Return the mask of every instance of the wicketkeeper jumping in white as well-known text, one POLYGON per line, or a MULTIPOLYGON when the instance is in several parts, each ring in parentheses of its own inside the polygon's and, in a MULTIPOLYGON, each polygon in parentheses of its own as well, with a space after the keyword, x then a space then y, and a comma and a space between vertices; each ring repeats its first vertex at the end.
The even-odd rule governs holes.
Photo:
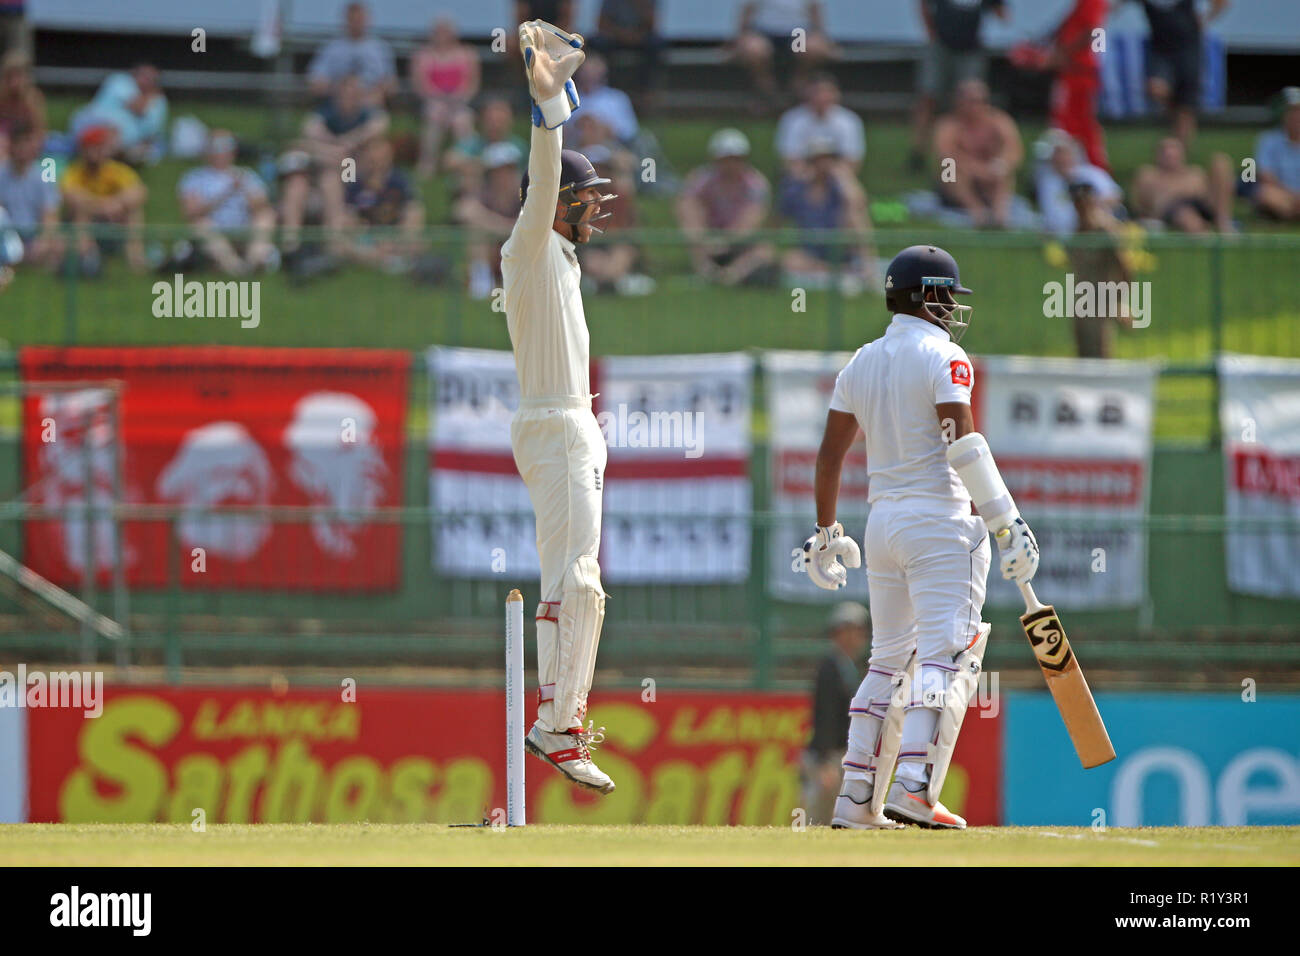
POLYGON ((843 459, 861 429, 866 436, 870 510, 864 538, 873 629, 869 669, 852 702, 843 782, 831 823, 838 828, 892 828, 908 823, 937 828, 965 828, 966 820, 944 807, 939 797, 968 704, 975 691, 989 631, 981 616, 990 561, 989 528, 996 533, 1003 577, 1025 583, 1033 577, 1039 562, 1038 545, 1003 483, 984 437, 975 431, 971 411, 972 363, 957 342, 968 325, 970 306, 958 305, 952 294, 965 294, 953 256, 935 246, 913 246, 900 252, 889 265, 885 302, 894 315, 884 336, 862 347, 838 376, 816 465, 815 488, 818 529, 804 545, 808 575, 817 585, 834 591, 861 562, 860 551, 835 518, 843 459))
POLYGON ((608 794, 615 784, 591 759, 590 747, 603 739, 602 730, 583 726, 606 604, 598 565, 603 481, 608 451, 593 412, 589 373, 589 337, 580 290, 581 274, 574 245, 588 242, 603 203, 616 198, 599 190, 610 180, 597 177, 591 163, 580 153, 562 149, 561 128, 580 102, 571 77, 584 60, 583 39, 537 20, 519 25, 519 39, 533 103, 529 166, 521 187, 522 210, 502 253, 505 306, 520 388, 520 407, 512 422, 511 441, 517 468, 527 487, 535 513, 542 596, 536 617, 539 670, 538 717, 524 741, 527 749, 578 784, 608 794))

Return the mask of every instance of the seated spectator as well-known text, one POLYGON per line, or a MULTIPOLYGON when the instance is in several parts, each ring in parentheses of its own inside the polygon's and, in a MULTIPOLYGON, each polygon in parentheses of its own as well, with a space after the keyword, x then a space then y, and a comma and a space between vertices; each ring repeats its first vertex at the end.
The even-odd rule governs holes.
POLYGON ((480 64, 474 48, 460 42, 453 20, 442 16, 434 23, 429 39, 411 58, 410 73, 412 88, 423 102, 422 115, 422 129, 417 174, 423 180, 435 174, 444 137, 449 133, 453 140, 464 138, 473 132, 474 115, 469 104, 480 88, 480 64))
POLYGON ((619 201, 610 204, 597 229, 608 234, 601 243, 583 245, 578 251, 583 273, 583 285, 595 293, 611 291, 624 296, 650 295, 656 287, 655 281, 641 272, 643 254, 639 245, 629 240, 628 232, 635 229, 639 224, 636 196, 636 158, 626 151, 598 145, 590 148, 587 155, 598 175, 612 180, 606 188, 619 201))
POLYGON ((346 77, 357 78, 361 98, 367 106, 382 107, 397 87, 393 52, 386 42, 369 34, 370 19, 367 5, 358 1, 346 4, 344 34, 328 42, 316 53, 308 67, 308 78, 311 91, 317 98, 325 98, 346 77))
POLYGON ((926 43, 917 74, 917 90, 912 109, 912 146, 908 160, 909 169, 919 172, 925 167, 925 152, 930 146, 934 115, 937 108, 947 108, 953 88, 964 79, 985 79, 986 55, 980 36, 981 20, 986 13, 993 13, 1005 22, 1011 14, 1005 0, 920 0, 917 4, 926 33, 926 43))
POLYGON ((1131 192, 1134 211, 1144 219, 1161 221, 1168 228, 1187 233, 1206 233, 1216 230, 1231 231, 1231 199, 1234 192, 1230 169, 1225 158, 1215 163, 1212 175, 1207 176, 1205 169, 1187 164, 1183 143, 1174 136, 1166 136, 1157 143, 1154 163, 1139 166, 1131 192))
POLYGON ((343 169, 348 160, 359 166, 358 155, 363 144, 387 133, 389 122, 388 114, 380 108, 366 105, 362 98, 360 82, 356 76, 346 75, 339 81, 331 98, 304 121, 301 145, 314 161, 325 209, 326 226, 338 228, 344 221, 343 198, 343 169))
MULTIPOLYGON (((581 107, 577 114, 598 118, 612 133, 617 142, 625 146, 632 146, 640 128, 630 99, 626 93, 608 86, 606 81, 608 73, 606 60, 600 54, 590 53, 574 77, 581 99, 581 107)), ((570 128, 566 123, 566 135, 570 128)))
POLYGON ((1007 113, 991 105, 987 86, 982 80, 965 80, 957 86, 953 111, 938 120, 935 130, 934 152, 941 165, 952 159, 952 177, 941 174, 938 189, 945 202, 966 212, 975 226, 1007 226, 1015 193, 1016 172, 1023 160, 1023 146, 1017 126, 1007 113))
POLYGON ((780 117, 776 134, 776 148, 787 170, 797 170, 803 159, 808 143, 817 138, 828 138, 834 141, 838 156, 856 173, 860 167, 865 153, 865 141, 862 120, 857 114, 839 104, 840 92, 837 81, 829 73, 819 73, 809 79, 804 92, 804 104, 790 109, 780 117))
MULTIPOLYGON (((443 158, 444 169, 456 178, 456 191, 473 187, 482 171, 481 158, 486 149, 494 143, 509 142, 516 146, 521 154, 526 156, 529 148, 527 142, 512 134, 514 119, 512 106, 505 99, 493 97, 485 101, 479 110, 479 130, 456 142, 443 158)), ((580 116, 584 112, 581 107, 574 116, 580 116)))
POLYGON ((1300 87, 1288 87, 1282 91, 1282 117, 1280 126, 1264 133, 1258 139, 1255 152, 1258 169, 1258 184, 1252 197, 1257 210, 1265 216, 1283 221, 1300 221, 1300 87))
POLYGON ((178 183, 178 192, 182 213, 189 224, 194 227, 204 252, 225 273, 238 276, 273 265, 275 251, 271 241, 275 223, 275 214, 268 200, 265 183, 250 169, 233 165, 238 143, 229 131, 218 129, 210 134, 206 165, 189 170, 178 183), (246 246, 242 257, 228 231, 250 231, 247 239, 237 239, 246 246))
POLYGON ((865 285, 876 285, 875 253, 870 244, 870 224, 865 192, 850 170, 833 139, 817 138, 808 145, 803 164, 797 172, 787 174, 781 185, 778 211, 801 231, 800 246, 786 251, 782 257, 783 271, 791 284, 824 289, 838 275, 845 294, 856 294, 865 285), (849 244, 827 242, 816 234, 830 230, 851 232, 855 241, 849 244))
POLYGON ((386 137, 378 136, 365 143, 356 181, 347 184, 345 195, 346 238, 341 251, 349 259, 393 273, 408 272, 419 250, 424 219, 423 205, 406 176, 394 166, 392 145, 386 137))
POLYGON ((713 162, 690 173, 676 204, 677 220, 688 242, 693 267, 698 276, 727 285, 738 285, 759 279, 761 270, 775 260, 773 246, 757 239, 756 234, 766 222, 770 209, 770 187, 766 178, 749 162, 750 142, 740 130, 728 128, 716 131, 709 140, 708 153, 713 162), (708 236, 708 232, 725 233, 724 237, 708 236))
POLYGON ((149 64, 141 62, 129 72, 112 73, 104 80, 91 102, 74 116, 71 122, 71 130, 76 137, 89 127, 110 127, 115 133, 117 156, 134 165, 157 162, 163 155, 167 129, 168 101, 161 88, 158 69, 149 64))
POLYGON ((128 264, 137 271, 147 268, 141 233, 147 190, 137 173, 128 165, 112 158, 116 147, 114 129, 106 126, 92 126, 82 130, 78 138, 79 157, 70 164, 61 178, 66 217, 76 225, 75 235, 82 273, 88 276, 98 276, 103 252, 116 247, 115 237, 98 241, 91 229, 92 225, 109 224, 125 227, 125 251, 128 264))
POLYGON ((0 206, 8 215, 9 227, 15 229, 25 245, 24 261, 54 268, 62 258, 64 244, 58 228, 60 198, 56 185, 45 177, 39 161, 44 132, 36 127, 20 124, 10 128, 10 148, 8 160, 0 161, 0 206))
POLYGON ((759 111, 769 110, 778 98, 777 76, 793 76, 793 91, 801 95, 808 73, 836 55, 836 49, 825 32, 820 0, 746 0, 741 6, 737 35, 733 45, 733 56, 748 70, 758 96, 756 106, 759 111), (795 30, 800 31, 801 48, 796 52, 795 30))
POLYGON ((471 187, 464 190, 453 202, 452 211, 454 221, 470 230, 468 246, 469 270, 469 295, 475 299, 486 299, 501 282, 500 269, 500 247, 513 229, 520 209, 519 192, 523 172, 524 152, 509 139, 487 145, 481 156, 482 173, 471 187))
POLYGON ((587 49, 599 52, 607 58, 616 54, 624 58, 635 60, 636 66, 630 73, 625 85, 642 111, 651 107, 650 97, 656 83, 663 51, 667 45, 664 38, 657 33, 657 0, 603 0, 598 17, 596 35, 588 39, 587 49))
POLYGON ((6 52, 0 60, 0 162, 6 156, 13 129, 20 125, 36 130, 43 139, 46 128, 46 110, 44 96, 33 82, 30 55, 19 49, 13 49, 6 52))
POLYGON ((1070 196, 1070 185, 1084 182, 1092 187, 1091 200, 1113 215, 1122 214, 1122 191, 1107 172, 1087 162, 1082 150, 1074 139, 1062 130, 1052 129, 1035 146, 1040 158, 1035 177, 1036 197, 1042 217, 1044 230, 1061 238, 1076 232, 1078 222, 1075 203, 1070 196))

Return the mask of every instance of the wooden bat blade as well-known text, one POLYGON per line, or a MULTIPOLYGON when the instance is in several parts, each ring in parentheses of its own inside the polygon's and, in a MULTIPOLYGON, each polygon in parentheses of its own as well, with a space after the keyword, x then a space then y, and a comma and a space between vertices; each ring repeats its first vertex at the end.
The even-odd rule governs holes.
POLYGON ((1083 767, 1090 768, 1103 764, 1115 758, 1116 754, 1085 678, 1054 608, 1049 605, 1021 616, 1020 620, 1083 767))

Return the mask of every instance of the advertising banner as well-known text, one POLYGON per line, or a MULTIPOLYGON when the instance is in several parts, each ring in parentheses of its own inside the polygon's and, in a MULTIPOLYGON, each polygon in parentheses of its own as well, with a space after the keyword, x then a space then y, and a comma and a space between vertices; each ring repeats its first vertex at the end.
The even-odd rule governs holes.
MULTIPOLYGON (((605 583, 702 583, 746 580, 749 572, 751 491, 749 471, 753 360, 741 353, 649 357, 621 356, 595 360, 592 371, 593 410, 608 447, 600 562, 605 583)), ((534 523, 526 487, 518 475, 510 444, 510 423, 519 399, 512 353, 504 351, 436 347, 427 353, 431 379, 430 450, 430 499, 439 517, 434 524, 434 566, 441 575, 479 579, 506 571, 526 579, 538 576, 534 523)))
POLYGON ((601 358, 595 413, 609 448, 601 560, 602 578, 616 583, 701 583, 745 581, 749 576, 751 544, 749 518, 752 508, 750 469, 753 359, 742 352, 648 357, 624 356, 601 358))
MULTIPOLYGON (((775 596, 792 601, 832 603, 851 600, 867 601, 867 585, 865 572, 850 572, 846 587, 836 592, 822 590, 809 581, 804 570, 802 544, 815 530, 814 487, 815 461, 837 375, 853 356, 847 352, 767 351, 762 356, 767 407, 770 454, 770 510, 781 516, 770 530, 767 569, 769 588, 775 596)), ((841 477, 838 516, 846 532, 861 544, 868 509, 865 443, 860 436, 846 457, 841 477)))
POLYGON ((1046 692, 1010 694, 1006 703, 1004 773, 1005 823, 1012 825, 1116 826, 1300 825, 1300 696, 1240 696, 1230 690, 1223 694, 1096 694, 1096 699, 1117 753, 1117 760, 1083 771, 1052 699, 1046 692))
POLYGON ((1225 536, 1229 589, 1240 593, 1277 598, 1300 598, 1300 360, 1232 355, 1219 359, 1226 509, 1230 529, 1225 536))
POLYGON ((101 515, 90 525, 75 512, 89 501, 106 508, 112 501, 115 457, 122 454, 122 499, 129 504, 171 504, 183 508, 174 548, 165 521, 130 522, 120 544, 129 585, 161 588, 175 573, 184 587, 259 588, 353 591, 394 589, 400 578, 399 525, 366 521, 367 510, 401 504, 409 355, 396 351, 218 347, 170 348, 25 348, 19 358, 25 383, 84 383, 84 387, 60 390, 30 389, 24 401, 23 458, 28 499, 34 504, 68 511, 64 519, 26 521, 25 563, 64 587, 77 584, 90 560, 102 583, 107 583, 118 546, 111 521, 101 515), (273 521, 264 515, 212 516, 208 508, 228 506, 288 505, 321 507, 320 515, 301 522, 273 521), (96 383, 121 381, 120 422, 114 429, 110 394, 96 383))
MULTIPOLYGON (((1146 593, 1146 544, 1142 523, 1147 511, 1151 465, 1153 406, 1157 370, 1152 363, 1111 360, 1007 357, 986 357, 977 361, 974 395, 976 428, 985 435, 1010 492, 1033 529, 1041 550, 1041 563, 1033 584, 1043 599, 1062 609, 1128 608, 1142 603, 1146 593), (1097 524, 1096 529, 1053 527, 1053 521, 1097 524)), ((995 571, 989 575, 987 604, 1024 606, 1018 589, 995 571)))
MULTIPOLYGON (((342 701, 339 692, 107 687, 103 715, 92 720, 71 709, 29 711, 29 797, 31 821, 190 822, 200 809, 208 822, 476 822, 493 819, 504 805, 504 693, 494 690, 360 690, 354 702, 342 701)), ((576 787, 540 761, 526 757, 528 822, 533 823, 615 823, 792 825, 800 797, 797 763, 809 736, 810 709, 807 695, 670 691, 657 692, 595 693, 590 715, 608 734, 594 758, 617 782, 616 792, 604 797, 576 787)), ((996 823, 1000 804, 1000 718, 970 714, 943 799, 974 824, 996 823)))

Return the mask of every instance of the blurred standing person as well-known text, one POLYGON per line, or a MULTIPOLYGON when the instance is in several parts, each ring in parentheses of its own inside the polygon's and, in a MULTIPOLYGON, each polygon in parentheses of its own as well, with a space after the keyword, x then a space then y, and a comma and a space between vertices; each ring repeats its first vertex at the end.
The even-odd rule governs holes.
POLYGON ((958 85, 952 112, 942 117, 935 126, 934 154, 942 159, 953 159, 955 176, 949 181, 941 176, 939 182, 939 194, 950 205, 965 210, 975 227, 1007 227, 1009 221, 1017 171, 1023 160, 1023 146, 1017 125, 1010 115, 990 104, 988 87, 982 80, 970 79, 958 85))
POLYGON ((825 31, 821 0, 746 0, 741 6, 737 35, 733 43, 733 55, 748 71, 758 96, 755 102, 757 112, 765 112, 777 104, 779 97, 778 76, 793 76, 793 93, 801 96, 807 75, 835 55, 836 49, 825 31), (800 50, 795 51, 796 31, 802 31, 799 35, 800 50))
POLYGON ((675 205, 678 224, 689 244, 692 264, 697 275, 724 285, 743 285, 776 259, 772 245, 755 239, 767 219, 771 203, 771 189, 767 178, 749 162, 750 142, 742 132, 732 127, 715 131, 707 145, 712 163, 691 172, 675 205), (724 233, 723 237, 710 237, 707 233, 724 233))
MULTIPOLYGON (((524 23, 537 19, 553 25, 562 30, 570 32, 574 29, 574 19, 575 7, 574 0, 511 0, 513 23, 524 23)), ((507 31, 507 54, 519 55, 520 49, 518 36, 507 31)))
POLYGON ((657 32, 657 0, 602 0, 597 26, 597 35, 591 38, 588 45, 608 58, 615 54, 635 60, 636 65, 625 84, 641 112, 652 108, 651 98, 657 79, 665 41, 657 32))
MULTIPOLYGON (((1122 225, 1098 198, 1093 181, 1086 179, 1076 179, 1068 185, 1069 197, 1075 209, 1078 233, 1108 236, 1108 242, 1071 245, 1069 252, 1070 263, 1077 280, 1095 283, 1122 283, 1127 288, 1132 274, 1121 253, 1122 225)), ((1120 315, 1075 316, 1073 326, 1077 355, 1082 358, 1111 358, 1115 324, 1132 325, 1126 297, 1120 297, 1120 315)))
POLYGON ((519 407, 511 423, 511 447, 535 513, 541 597, 536 616, 539 685, 537 719, 525 737, 525 749, 578 785, 607 795, 615 789, 614 781, 593 761, 590 748, 604 739, 603 730, 584 724, 605 612, 605 599, 598 561, 607 448, 592 410, 589 333, 582 298, 578 246, 590 240, 603 205, 616 197, 602 194, 606 184, 583 154, 563 150, 560 128, 578 104, 569 80, 584 58, 579 37, 560 38, 536 21, 519 26, 519 43, 525 59, 533 122, 527 174, 520 186, 522 208, 502 252, 505 309, 519 385, 519 407))
POLYGON ((918 0, 918 6, 929 41, 923 53, 918 76, 918 88, 912 114, 912 149, 908 159, 911 170, 919 171, 924 167, 926 151, 930 142, 932 122, 937 108, 947 109, 953 88, 966 79, 985 79, 986 55, 981 43, 980 28, 983 16, 990 11, 1005 22, 1010 16, 1005 0, 918 0))
POLYGON ((124 160, 135 165, 157 162, 162 157, 167 126, 168 102, 162 90, 159 71, 151 64, 139 63, 128 72, 117 72, 109 75, 100 86, 91 102, 74 116, 71 123, 71 131, 77 136, 92 126, 109 126, 115 131, 115 148, 124 160))
POLYGON ((365 2, 349 2, 344 9, 344 34, 330 41, 315 54, 308 67, 308 77, 311 93, 319 99, 328 96, 344 77, 353 76, 359 80, 362 99, 368 105, 381 107, 398 88, 392 48, 382 39, 369 35, 370 15, 365 2))
POLYGON ((43 143, 46 126, 46 111, 45 98, 32 80, 31 58, 24 50, 15 48, 8 51, 0 59, 0 161, 7 155, 7 146, 14 128, 20 125, 38 131, 43 143))
POLYGON ((450 18, 441 17, 434 23, 429 39, 412 57, 410 63, 411 86, 423 102, 420 154, 416 169, 418 178, 427 179, 435 174, 444 135, 449 133, 453 141, 470 135, 473 131, 474 114, 469 104, 480 89, 480 66, 478 57, 473 48, 459 40, 454 23, 450 18))
POLYGON ((1097 97, 1100 90, 1100 67, 1094 51, 1094 45, 1108 15, 1108 0, 1074 0, 1074 5, 1054 33, 1052 47, 1046 61, 1046 68, 1056 72, 1051 94, 1049 126, 1066 130, 1083 148, 1090 163, 1109 172, 1110 168, 1105 146, 1104 132, 1097 118, 1097 97))
POLYGON ((831 646, 817 664, 812 697, 812 728, 810 740, 804 752, 801 769, 802 801, 809 825, 826 825, 830 823, 843 772, 842 759, 850 725, 850 708, 857 689, 864 675, 864 658, 870 642, 870 619, 867 610, 857 602, 844 602, 835 607, 828 619, 827 634, 831 646))
POLYGON ((1187 146, 1195 135, 1201 82, 1203 29, 1227 8, 1229 0, 1209 0, 1209 13, 1203 18, 1197 8, 1197 0, 1129 0, 1142 4, 1149 24, 1149 36, 1146 64, 1147 90, 1149 96, 1169 115, 1173 134, 1187 146))
POLYGON ((29 53, 31 45, 30 32, 25 16, 26 0, 0 0, 0 53, 20 50, 29 53))
POLYGON ((840 105, 840 87, 831 74, 823 72, 810 77, 804 89, 804 103, 785 112, 780 118, 776 133, 776 149, 787 170, 798 171, 803 161, 809 143, 815 139, 831 139, 836 145, 838 154, 855 174, 861 166, 866 150, 863 122, 858 114, 840 105))

